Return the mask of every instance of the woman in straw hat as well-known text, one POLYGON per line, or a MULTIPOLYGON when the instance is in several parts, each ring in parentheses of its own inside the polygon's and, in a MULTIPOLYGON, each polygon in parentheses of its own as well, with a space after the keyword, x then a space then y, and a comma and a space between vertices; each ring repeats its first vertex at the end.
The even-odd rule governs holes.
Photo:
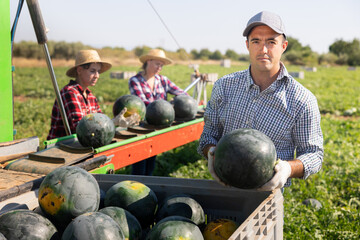
MULTIPOLYGON (((187 94, 166 77, 167 76, 159 75, 164 65, 172 64, 172 60, 166 57, 165 52, 160 49, 152 49, 146 54, 141 56, 139 59, 143 65, 142 66, 142 70, 138 74, 134 76, 129 79, 129 87, 131 94, 140 97, 147 107, 151 102, 160 99, 167 100, 167 94, 169 93, 176 96, 183 94, 187 94)), ((132 165, 132 175, 152 175, 155 165, 156 156, 154 156, 132 165)))
POLYGON ((172 60, 166 57, 165 52, 160 49, 151 49, 147 54, 143 55, 139 58, 142 64, 142 71, 136 75, 130 78, 129 83, 129 87, 131 94, 138 96, 142 99, 146 106, 155 100, 162 99, 167 100, 167 93, 169 93, 176 96, 182 94, 186 94, 183 90, 176 86, 173 82, 169 80, 166 76, 160 75, 160 73, 164 65, 172 64, 172 60))
MULTIPOLYGON (((84 116, 90 113, 100 113, 102 112, 96 98, 88 88, 91 86, 95 86, 99 78, 100 73, 102 73, 110 69, 112 65, 110 63, 102 61, 96 50, 82 50, 77 53, 75 64, 75 66, 71 67, 66 73, 66 75, 75 79, 70 81, 60 92, 69 124, 71 133, 75 133, 77 124, 82 118, 84 116)), ((64 126, 57 101, 55 101, 52 111, 51 122, 51 127, 47 139, 51 139, 66 136, 66 132, 64 126)))

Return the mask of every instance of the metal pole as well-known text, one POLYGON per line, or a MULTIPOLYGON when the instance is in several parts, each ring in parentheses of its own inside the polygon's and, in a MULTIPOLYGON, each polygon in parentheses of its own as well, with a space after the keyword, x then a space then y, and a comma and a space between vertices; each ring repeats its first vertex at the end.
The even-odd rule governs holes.
POLYGON ((192 88, 196 83, 197 85, 197 82, 201 80, 201 77, 199 77, 196 79, 184 89, 184 92, 186 92, 192 88))
POLYGON ((49 70, 53 86, 55 91, 56 97, 57 102, 59 107, 61 116, 64 124, 65 132, 66 130, 66 135, 70 135, 71 133, 70 127, 68 121, 65 110, 62 100, 57 82, 53 68, 51 61, 50 56, 46 42, 44 45, 43 43, 43 48, 46 58, 47 65, 49 70))
POLYGON ((27 0, 27 3, 32 21, 37 38, 38 44, 43 45, 43 49, 45 54, 48 68, 52 81, 56 96, 56 98, 64 125, 65 130, 67 135, 70 135, 71 133, 67 117, 66 116, 64 107, 58 86, 55 75, 52 65, 50 55, 46 43, 47 39, 44 22, 42 16, 39 5, 37 0, 27 0))

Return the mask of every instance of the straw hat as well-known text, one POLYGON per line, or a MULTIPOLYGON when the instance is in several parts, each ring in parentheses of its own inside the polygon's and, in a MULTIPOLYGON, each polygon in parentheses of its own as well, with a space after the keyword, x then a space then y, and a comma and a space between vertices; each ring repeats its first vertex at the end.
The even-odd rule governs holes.
POLYGON ((81 65, 89 63, 101 63, 102 65, 101 70, 100 68, 100 73, 102 73, 110 69, 112 66, 110 63, 102 61, 97 51, 95 50, 80 50, 77 54, 75 62, 75 66, 69 69, 66 73, 67 76, 72 77, 76 77, 77 75, 77 73, 76 68, 81 65))
POLYGON ((172 60, 166 57, 165 52, 163 50, 159 49, 151 49, 147 54, 143 55, 139 58, 142 63, 145 63, 146 61, 154 59, 155 60, 160 60, 160 61, 164 62, 164 65, 167 65, 172 63, 172 60))

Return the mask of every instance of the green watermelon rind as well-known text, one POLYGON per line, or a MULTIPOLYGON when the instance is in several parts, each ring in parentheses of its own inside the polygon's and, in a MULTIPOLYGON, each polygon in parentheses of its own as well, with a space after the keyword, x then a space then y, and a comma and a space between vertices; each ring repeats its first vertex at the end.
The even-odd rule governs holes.
POLYGON ((144 120, 146 112, 146 106, 144 102, 142 101, 140 97, 133 95, 123 95, 116 100, 113 105, 113 115, 114 117, 118 115, 124 108, 125 107, 127 108, 127 112, 135 112, 139 114, 141 118, 141 120, 144 120))
POLYGON ((151 102, 148 106, 147 105, 145 118, 148 124, 158 126, 170 126, 173 122, 175 119, 175 111, 172 105, 168 101, 161 99, 151 102))
POLYGON ((159 209, 156 215, 156 221, 158 222, 166 217, 171 216, 182 216, 188 218, 197 225, 205 224, 205 216, 204 211, 202 207, 195 199, 188 195, 184 194, 176 194, 170 196, 166 198, 159 208, 159 209))
POLYGON ((30 210, 19 209, 9 211, 0 215, 0 231, 6 239, 35 239, 40 240, 55 239, 59 239, 59 234, 56 228, 50 220, 41 215, 30 210))
POLYGON ((183 121, 191 120, 195 119, 198 109, 198 106, 196 100, 190 96, 189 95, 181 94, 183 95, 179 95, 174 98, 174 103, 175 119, 178 120, 185 120, 183 121))
POLYGON ((169 220, 166 218, 162 220, 154 226, 146 236, 146 240, 160 240, 177 239, 198 240, 202 240, 204 239, 200 229, 197 225, 193 223, 189 220, 185 218, 185 220, 181 220, 181 216, 170 216, 171 220, 169 220))
POLYGON ((122 208, 113 206, 103 208, 98 211, 109 216, 115 220, 119 225, 123 232, 126 239, 140 239, 142 233, 142 229, 140 224, 136 217, 128 211, 122 208))
POLYGON ((72 220, 70 224, 65 229, 62 236, 62 240, 78 239, 79 240, 90 240, 94 239, 110 240, 117 239, 121 240, 125 240, 124 234, 122 230, 116 221, 109 216, 103 213, 99 212, 90 212, 81 215, 72 220))
POLYGON ((66 225, 74 218, 87 212, 97 211, 100 204, 100 188, 95 178, 90 173, 85 170, 75 166, 65 166, 56 169, 46 175, 39 188, 39 198, 38 196, 39 205, 43 213, 51 220, 62 225, 66 225), (58 207, 58 211, 56 212, 49 211, 47 204, 54 206, 54 203, 48 202, 49 192, 45 189, 51 189, 54 197, 63 199, 58 207))
POLYGON ((89 147, 98 148, 110 144, 115 135, 115 126, 111 119, 107 115, 100 113, 92 113, 83 117, 79 122, 76 128, 76 132, 77 138, 81 145, 85 147, 89 147))
POLYGON ((132 181, 126 180, 117 183, 110 187, 106 194, 104 202, 105 207, 111 206, 115 206, 123 208, 128 211, 135 216, 140 223, 143 228, 145 228, 152 224, 153 224, 155 216, 158 206, 158 200, 156 195, 154 191, 146 185, 136 181, 132 181), (141 189, 133 189, 132 187, 134 183, 141 187, 141 189))
POLYGON ((222 182, 228 185, 243 189, 255 189, 260 187, 272 178, 274 174, 274 168, 277 157, 275 145, 273 144, 272 140, 263 133, 254 129, 236 129, 223 136, 218 143, 216 147, 214 166, 215 172, 222 182), (243 160, 248 158, 248 161, 243 160))

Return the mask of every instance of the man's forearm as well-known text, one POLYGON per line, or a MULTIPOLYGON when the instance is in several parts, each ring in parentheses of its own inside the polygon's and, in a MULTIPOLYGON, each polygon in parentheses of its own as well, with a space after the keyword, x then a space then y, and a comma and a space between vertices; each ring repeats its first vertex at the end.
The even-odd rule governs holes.
POLYGON ((304 176, 304 166, 302 162, 298 159, 293 159, 295 160, 289 160, 288 163, 290 164, 291 170, 290 178, 300 178, 304 176))

